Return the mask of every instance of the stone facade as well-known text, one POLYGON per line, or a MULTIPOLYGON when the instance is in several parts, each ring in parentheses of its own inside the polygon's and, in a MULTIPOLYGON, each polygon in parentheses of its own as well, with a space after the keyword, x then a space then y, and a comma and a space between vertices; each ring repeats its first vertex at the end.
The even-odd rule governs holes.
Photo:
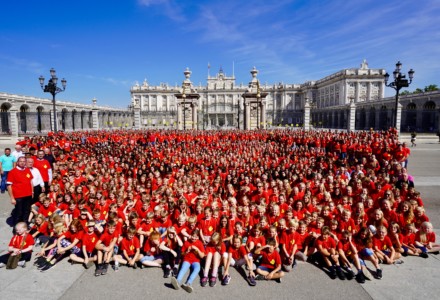
MULTIPOLYGON (((1 135, 6 136, 16 136, 28 134, 46 133, 53 130, 53 109, 52 100, 42 98, 5 93, 0 93, 0 107, 1 129, 1 135)), ((60 101, 56 101, 58 130, 69 131, 97 129, 125 128, 133 126, 133 112, 128 110, 121 110, 109 107, 96 105, 96 99, 94 99, 91 105, 60 101)))

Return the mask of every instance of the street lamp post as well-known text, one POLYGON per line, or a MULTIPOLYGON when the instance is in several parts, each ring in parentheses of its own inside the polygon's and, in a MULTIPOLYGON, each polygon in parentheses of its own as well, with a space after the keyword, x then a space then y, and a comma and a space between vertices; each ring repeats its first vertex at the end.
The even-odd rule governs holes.
POLYGON ((388 81, 390 76, 387 72, 384 76, 385 78, 385 85, 394 89, 395 89, 396 93, 395 98, 395 107, 394 122, 394 126, 398 131, 401 130, 397 128, 398 124, 397 123, 397 115, 399 100, 399 92, 402 88, 407 87, 412 83, 413 77, 415 72, 412 68, 408 72, 408 74, 409 82, 407 78, 406 80, 406 75, 401 73, 401 69, 402 65, 400 61, 399 60, 396 64, 396 68, 393 73, 394 81, 393 81, 388 84, 388 81))
POLYGON ((58 78, 57 78, 55 69, 51 67, 50 72, 51 77, 48 82, 47 85, 44 85, 45 78, 41 75, 39 78, 40 85, 44 92, 50 93, 52 95, 53 99, 54 124, 54 132, 57 132, 57 127, 56 106, 56 100, 55 98, 58 93, 65 91, 67 82, 64 78, 61 80, 62 88, 61 88, 57 86, 57 82, 58 78))

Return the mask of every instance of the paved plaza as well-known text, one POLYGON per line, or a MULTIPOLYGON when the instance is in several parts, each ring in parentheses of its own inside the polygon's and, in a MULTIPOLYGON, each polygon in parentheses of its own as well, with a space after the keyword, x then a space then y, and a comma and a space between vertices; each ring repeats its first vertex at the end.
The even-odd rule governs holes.
MULTIPOLYGON (((202 287, 195 281, 193 294, 187 294, 184 290, 175 291, 169 284, 170 280, 162 278, 163 272, 158 269, 130 269, 123 267, 116 273, 110 270, 106 276, 97 277, 93 275, 94 269, 85 270, 81 265, 71 266, 66 259, 47 272, 42 273, 29 263, 26 268, 11 270, 0 269, 0 291, 1 299, 137 299, 145 298, 156 299, 201 298, 208 299, 242 298, 267 299, 271 298, 284 299, 408 299, 434 299, 440 296, 440 255, 432 255, 427 259, 406 256, 402 265, 383 266, 383 280, 373 279, 361 285, 354 280, 332 280, 323 272, 309 263, 299 263, 295 269, 284 277, 282 283, 259 281, 255 287, 248 286, 246 282, 234 269, 231 273, 232 279, 229 286, 202 287)), ((427 213, 437 233, 440 234, 440 144, 434 139, 427 139, 411 149, 412 153, 409 162, 409 173, 414 176, 416 189, 421 192, 427 213)), ((10 214, 12 207, 9 202, 9 197, 2 193, 0 197, 0 254, 5 253, 11 234, 11 229, 6 221, 10 214)))

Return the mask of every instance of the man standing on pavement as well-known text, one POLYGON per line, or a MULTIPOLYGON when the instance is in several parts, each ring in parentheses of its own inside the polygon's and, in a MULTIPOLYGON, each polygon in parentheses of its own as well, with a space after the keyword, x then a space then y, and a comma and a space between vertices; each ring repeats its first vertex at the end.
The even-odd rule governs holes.
POLYGON ((1 156, 0 157, 0 162, 1 182, 1 193, 5 193, 6 189, 6 181, 9 171, 11 171, 15 167, 17 159, 11 154, 11 149, 9 148, 5 148, 5 154, 1 156))
POLYGON ((49 186, 52 180, 52 169, 50 164, 44 157, 45 154, 43 150, 39 150, 37 153, 37 158, 34 162, 34 167, 38 169, 39 170, 44 182, 46 192, 47 191, 49 191, 49 186))
POLYGON ((15 144, 15 149, 12 153, 12 157, 13 156, 16 158, 17 162, 19 157, 24 157, 25 155, 23 151, 22 150, 22 146, 17 144, 16 146, 15 144))
POLYGON ((26 163, 27 166, 31 172, 33 177, 32 181, 33 191, 33 198, 31 202, 31 205, 35 204, 39 199, 40 194, 45 191, 45 184, 41 175, 40 171, 36 168, 34 166, 34 159, 32 158, 27 158, 26 163))
POLYGON ((26 166, 26 157, 20 157, 17 162, 17 166, 10 171, 7 178, 8 191, 12 205, 15 205, 15 210, 13 216, 13 226, 20 222, 25 222, 27 223, 30 212, 31 203, 33 194, 33 188, 31 180, 33 179, 32 173, 26 166))

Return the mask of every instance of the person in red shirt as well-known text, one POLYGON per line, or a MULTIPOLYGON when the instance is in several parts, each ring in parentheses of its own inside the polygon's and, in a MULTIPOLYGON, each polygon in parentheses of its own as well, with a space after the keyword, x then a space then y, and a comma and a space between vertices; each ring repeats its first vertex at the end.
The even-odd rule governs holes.
POLYGON ((274 280, 279 283, 281 282, 281 278, 285 275, 281 268, 282 267, 281 258, 280 254, 275 250, 276 246, 276 242, 274 238, 269 238, 266 245, 259 248, 255 250, 255 255, 262 255, 261 263, 256 270, 257 275, 255 279, 258 280, 274 280))
POLYGON ((281 256, 283 264, 283 271, 290 272, 294 263, 294 257, 297 250, 298 233, 296 231, 298 227, 298 220, 290 220, 288 228, 282 234, 280 240, 280 248, 281 256))
MULTIPOLYGON (((224 272, 222 281, 222 285, 228 285, 231 278, 229 274, 229 270, 230 266, 234 267, 241 273, 245 273, 245 271, 242 267, 246 265, 249 271, 249 274, 246 278, 250 286, 256 286, 255 275, 253 269, 253 263, 252 258, 247 251, 243 243, 242 235, 236 234, 232 237, 232 241, 228 248, 227 255, 227 259, 224 272)), ((240 223, 236 223, 237 226, 240 223)))
POLYGON ((66 252, 70 252, 72 256, 73 255, 80 255, 82 243, 82 239, 84 232, 82 224, 79 220, 73 220, 69 226, 69 230, 65 232, 59 234, 58 238, 56 242, 56 247, 52 249, 46 259, 46 262, 41 266, 40 271, 44 272, 52 268, 55 264, 61 260, 66 256, 66 252))
POLYGON ((338 252, 341 264, 346 270, 348 279, 351 279, 356 276, 356 280, 360 283, 365 283, 365 276, 362 270, 359 258, 356 247, 352 241, 352 235, 350 231, 345 230, 341 232, 341 237, 337 245, 338 252), (357 271, 356 275, 351 268, 351 261, 355 266, 357 271))
POLYGON ((145 243, 143 250, 144 255, 140 261, 142 265, 150 267, 161 267, 163 262, 163 252, 162 248, 164 247, 165 242, 161 240, 161 236, 159 232, 153 231, 150 235, 148 239, 145 243))
POLYGON ((45 155, 43 150, 39 150, 37 154, 37 158, 34 161, 34 167, 38 169, 40 172, 44 182, 45 186, 45 191, 49 191, 49 185, 51 184, 52 180, 52 171, 51 164, 45 158, 44 160, 44 155, 45 155))
POLYGON ((30 214, 31 208, 33 189, 32 183, 31 181, 33 178, 31 171, 26 167, 26 157, 19 157, 17 161, 16 167, 9 171, 7 179, 7 187, 10 198, 11 204, 15 206, 13 216, 13 222, 14 226, 20 222, 27 222, 30 214))
POLYGON ((119 249, 120 253, 114 256, 115 265, 114 266, 115 271, 119 271, 119 264, 123 264, 136 269, 137 267, 137 262, 141 260, 143 256, 140 252, 140 244, 139 240, 136 236, 136 227, 129 227, 126 233, 126 235, 122 240, 120 244, 120 248, 119 249))
POLYGON ((400 253, 397 253, 394 248, 391 240, 387 235, 387 228, 384 226, 380 226, 377 228, 377 232, 373 239, 373 249, 375 253, 379 260, 387 264, 402 263, 402 261, 398 260, 400 257, 400 253))
POLYGON ((182 284, 182 288, 189 293, 193 292, 192 284, 198 274, 200 270, 200 260, 205 257, 204 245, 199 239, 200 234, 201 234, 199 229, 195 229, 191 234, 191 238, 184 243, 182 249, 183 261, 180 268, 177 278, 171 277, 171 283, 174 289, 178 290, 179 289, 185 275, 189 269, 191 269, 190 274, 188 278, 184 284, 182 284))
POLYGON ((85 268, 87 269, 92 266, 97 259, 95 248, 96 244, 98 240, 98 236, 95 233, 95 222, 89 221, 87 224, 87 230, 82 236, 82 243, 81 252, 77 254, 74 253, 70 255, 70 259, 75 262, 84 264, 85 268))
POLYGON ((212 235, 215 231, 217 227, 217 222, 212 216, 213 211, 211 207, 206 207, 204 210, 204 218, 200 220, 198 224, 198 228, 200 229, 200 238, 203 244, 206 245, 208 244, 210 240, 212 235))
POLYGON ((113 256, 114 251, 114 247, 120 234, 116 230, 116 223, 113 219, 107 223, 105 232, 100 236, 94 248, 97 250, 97 270, 95 270, 95 276, 103 275, 107 274, 108 266, 113 256))
POLYGON ((33 227, 31 228, 30 233, 35 240, 36 244, 39 244, 44 245, 49 239, 49 234, 50 236, 48 225, 48 223, 43 215, 39 214, 35 216, 35 223, 33 227))
MULTIPOLYGON (((222 242, 222 238, 221 233, 215 232, 212 236, 210 241, 206 247, 205 252, 206 253, 205 258, 205 262, 203 276, 201 279, 201 286, 206 287, 209 281, 210 287, 214 287, 217 282, 217 276, 219 267, 222 259, 224 264, 226 263, 226 258, 225 254, 226 250, 225 244, 222 242), (211 278, 208 278, 209 272, 211 269, 212 265, 212 274, 211 278)), ((228 218, 225 216, 226 220, 228 218)))
POLYGON ((256 249, 266 245, 266 240, 263 234, 260 224, 257 224, 252 231, 253 234, 247 239, 247 243, 246 247, 248 252, 253 253, 256 249))
POLYGON ((340 266, 339 261, 339 255, 336 248, 336 243, 334 239, 330 235, 330 231, 329 227, 325 226, 321 230, 321 235, 316 239, 315 244, 316 251, 311 258, 312 261, 316 261, 322 264, 329 269, 329 274, 332 279, 338 277, 342 280, 344 280, 345 276, 340 266))
MULTIPOLYGON (((177 276, 178 272, 178 267, 180 263, 181 255, 181 249, 183 245, 183 242, 178 233, 176 227, 172 226, 167 229, 167 235, 163 242, 161 248, 163 252, 164 270, 164 278, 168 278, 172 275, 177 276)), ((185 218, 185 215, 180 217, 185 218)))
POLYGON ((27 233, 27 226, 25 222, 20 222, 15 225, 15 234, 11 239, 8 246, 8 253, 4 254, 5 255, 0 256, 0 268, 5 267, 10 256, 14 256, 21 255, 20 259, 17 266, 25 267, 26 262, 30 261, 34 244, 34 239, 31 234, 27 233))
POLYGON ((415 238, 415 246, 420 249, 423 253, 429 253, 438 254, 440 250, 440 245, 435 243, 436 241, 435 233, 433 230, 433 225, 429 222, 423 222, 421 226, 419 231, 416 233, 415 238))

